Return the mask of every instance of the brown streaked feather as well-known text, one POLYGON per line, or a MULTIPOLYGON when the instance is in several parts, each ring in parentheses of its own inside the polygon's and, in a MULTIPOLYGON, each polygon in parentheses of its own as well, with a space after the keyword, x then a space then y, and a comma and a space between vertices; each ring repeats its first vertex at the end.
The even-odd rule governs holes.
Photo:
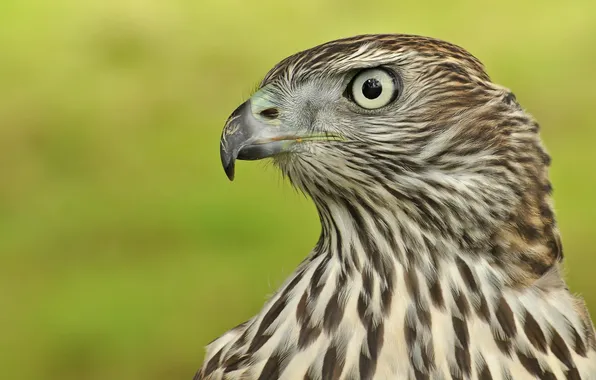
POLYGON ((321 237, 309 256, 255 317, 210 344, 204 364, 194 379, 205 380, 307 379, 318 380, 386 379, 438 379, 447 375, 454 379, 596 379, 596 334, 584 303, 570 293, 561 274, 563 250, 552 204, 552 188, 548 172, 550 157, 541 143, 538 123, 522 108, 511 91, 491 82, 479 60, 460 47, 432 38, 408 35, 363 35, 326 43, 285 58, 266 75, 256 96, 266 90, 277 108, 268 108, 267 117, 322 133, 343 135, 341 141, 302 144, 303 149, 274 157, 275 164, 297 188, 310 196, 316 205, 322 228, 321 237), (355 74, 376 66, 392 72, 401 91, 392 103, 375 110, 361 110, 345 95, 355 74))

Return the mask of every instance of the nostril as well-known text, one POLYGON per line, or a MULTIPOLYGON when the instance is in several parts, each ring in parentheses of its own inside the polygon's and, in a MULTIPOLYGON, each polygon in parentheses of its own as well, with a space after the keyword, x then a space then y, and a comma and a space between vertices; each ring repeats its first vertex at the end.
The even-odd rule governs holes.
POLYGON ((278 109, 274 108, 269 108, 262 110, 260 113, 260 115, 268 119, 275 119, 279 116, 279 112, 278 109))

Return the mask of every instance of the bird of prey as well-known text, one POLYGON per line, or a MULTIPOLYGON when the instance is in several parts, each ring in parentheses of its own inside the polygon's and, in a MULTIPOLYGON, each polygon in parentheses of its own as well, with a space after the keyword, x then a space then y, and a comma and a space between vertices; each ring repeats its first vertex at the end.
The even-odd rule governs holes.
POLYGON ((194 379, 307 379, 311 380, 360 379, 584 379, 596 379, 596 339, 593 325, 584 302, 569 291, 562 276, 563 251, 552 205, 552 189, 548 173, 550 158, 540 140, 538 123, 519 104, 511 91, 491 81, 480 61, 460 47, 436 39, 410 35, 363 35, 325 43, 282 60, 265 76, 257 92, 230 115, 220 141, 222 163, 229 178, 233 180, 235 159, 252 160, 269 157, 294 186, 308 195, 316 205, 322 229, 317 245, 255 317, 225 333, 208 346, 205 361, 194 379))

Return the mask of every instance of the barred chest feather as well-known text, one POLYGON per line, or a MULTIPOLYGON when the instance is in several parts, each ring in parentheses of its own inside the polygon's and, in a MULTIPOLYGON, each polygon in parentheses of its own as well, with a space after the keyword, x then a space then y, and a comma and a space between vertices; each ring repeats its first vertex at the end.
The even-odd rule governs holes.
POLYGON ((254 318, 228 332, 210 344, 204 366, 194 379, 321 379, 557 379, 596 379, 596 341, 593 327, 583 302, 571 295, 560 276, 558 264, 543 276, 527 286, 510 287, 504 274, 487 255, 462 251, 456 244, 413 234, 402 224, 388 234, 361 220, 361 229, 344 215, 335 215, 333 227, 324 234, 312 253, 254 318), (412 246, 417 247, 416 256, 410 254, 412 246))

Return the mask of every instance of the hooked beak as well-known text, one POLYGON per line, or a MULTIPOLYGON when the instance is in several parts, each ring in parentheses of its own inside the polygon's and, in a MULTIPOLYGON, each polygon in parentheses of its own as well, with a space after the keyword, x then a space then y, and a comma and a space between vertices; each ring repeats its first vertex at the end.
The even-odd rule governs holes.
POLYGON ((257 160, 273 156, 280 153, 287 152, 293 144, 305 141, 321 140, 325 141, 338 140, 339 136, 327 134, 299 133, 292 131, 283 125, 277 117, 278 115, 275 109, 273 113, 261 112, 255 115, 250 99, 237 108, 228 119, 222 133, 220 144, 220 152, 223 168, 230 181, 234 179, 236 159, 245 160, 257 160))

